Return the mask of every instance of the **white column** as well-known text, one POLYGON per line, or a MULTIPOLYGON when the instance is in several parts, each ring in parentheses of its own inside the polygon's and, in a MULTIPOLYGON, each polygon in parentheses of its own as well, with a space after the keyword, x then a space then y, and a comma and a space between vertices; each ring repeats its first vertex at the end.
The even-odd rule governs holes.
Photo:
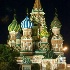
POLYGON ((61 49, 63 46, 63 42, 61 45, 61 49))
POLYGON ((56 44, 56 48, 58 48, 58 44, 56 44))

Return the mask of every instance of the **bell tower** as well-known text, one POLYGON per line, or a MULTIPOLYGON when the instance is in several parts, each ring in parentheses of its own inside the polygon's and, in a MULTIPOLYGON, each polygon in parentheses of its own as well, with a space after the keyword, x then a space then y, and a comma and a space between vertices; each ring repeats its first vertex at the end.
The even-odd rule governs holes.
POLYGON ((34 6, 31 13, 30 12, 31 15, 30 20, 34 23, 33 30, 33 39, 36 43, 37 40, 36 46, 37 45, 39 49, 43 49, 43 51, 46 47, 47 49, 48 37, 48 33, 46 24, 45 17, 44 18, 45 12, 44 14, 43 9, 41 5, 40 0, 35 0, 34 6))

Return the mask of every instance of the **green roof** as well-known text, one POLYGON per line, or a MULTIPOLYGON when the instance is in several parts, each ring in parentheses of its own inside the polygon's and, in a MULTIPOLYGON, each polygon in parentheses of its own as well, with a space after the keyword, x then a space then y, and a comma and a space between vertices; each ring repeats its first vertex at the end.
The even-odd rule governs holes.
POLYGON ((60 28, 61 28, 61 23, 58 18, 58 15, 55 11, 55 16, 52 22, 51 23, 51 28, 55 27, 60 28))
POLYGON ((17 21, 14 15, 14 18, 12 22, 8 27, 9 32, 13 31, 17 32, 21 29, 20 26, 17 21))

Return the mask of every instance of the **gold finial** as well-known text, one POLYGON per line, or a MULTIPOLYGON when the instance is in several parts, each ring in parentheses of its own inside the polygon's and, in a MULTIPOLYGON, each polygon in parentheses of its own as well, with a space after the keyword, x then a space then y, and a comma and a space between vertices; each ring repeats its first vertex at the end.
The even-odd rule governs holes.
POLYGON ((57 10, 55 7, 55 16, 57 16, 58 18, 57 10))
POLYGON ((36 9, 34 8, 41 9, 41 5, 40 0, 35 0, 34 7, 32 8, 36 9))
POLYGON ((28 16, 28 7, 26 11, 27 13, 28 16))

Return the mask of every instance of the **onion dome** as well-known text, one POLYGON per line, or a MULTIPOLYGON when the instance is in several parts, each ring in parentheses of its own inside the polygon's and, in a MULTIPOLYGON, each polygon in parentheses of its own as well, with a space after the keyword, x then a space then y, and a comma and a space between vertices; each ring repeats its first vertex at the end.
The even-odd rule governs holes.
POLYGON ((18 32, 20 30, 20 26, 17 21, 15 17, 15 15, 14 13, 14 18, 12 22, 8 27, 9 32, 13 31, 18 32))
POLYGON ((16 39, 21 39, 21 35, 19 31, 16 35, 16 39))
POLYGON ((49 37, 49 32, 48 34, 47 30, 42 30, 40 34, 41 37, 49 37))
POLYGON ((57 13, 55 11, 55 16, 52 22, 51 23, 51 28, 55 27, 60 28, 61 28, 61 22, 59 21, 57 13))
POLYGON ((21 22, 21 26, 22 30, 24 28, 32 28, 33 24, 28 17, 27 15, 26 18, 21 22))

